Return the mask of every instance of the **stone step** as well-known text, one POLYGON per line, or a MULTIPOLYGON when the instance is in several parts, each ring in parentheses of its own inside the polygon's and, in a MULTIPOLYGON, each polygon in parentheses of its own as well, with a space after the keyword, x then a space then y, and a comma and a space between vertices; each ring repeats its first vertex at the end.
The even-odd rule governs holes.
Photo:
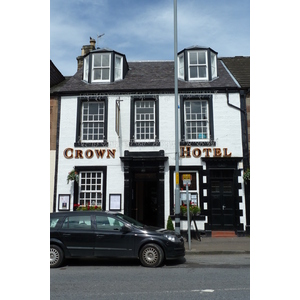
POLYGON ((211 233, 211 237, 235 237, 237 236, 235 232, 233 231, 212 231, 211 233))

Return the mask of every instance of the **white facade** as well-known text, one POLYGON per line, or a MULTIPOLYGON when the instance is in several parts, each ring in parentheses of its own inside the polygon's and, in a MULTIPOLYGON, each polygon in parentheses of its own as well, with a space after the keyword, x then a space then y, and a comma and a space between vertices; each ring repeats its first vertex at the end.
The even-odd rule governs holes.
MULTIPOLYGON (((78 101, 80 95, 70 96, 62 96, 60 103, 60 122, 58 158, 56 205, 55 210, 59 212, 59 195, 70 195, 70 210, 73 210, 74 200, 74 182, 67 184, 67 175, 74 167, 85 166, 107 166, 106 181, 106 191, 103 197, 103 208, 109 209, 109 194, 121 194, 121 212, 124 213, 124 201, 126 201, 124 193, 124 165, 119 157, 124 157, 124 151, 144 152, 164 150, 164 156, 168 158, 164 164, 164 222, 166 227, 167 219, 170 214, 170 198, 172 193, 173 200, 175 186, 170 188, 170 176, 174 177, 174 173, 170 172, 170 166, 175 166, 175 146, 174 95, 170 94, 157 95, 159 103, 159 138, 160 146, 129 146, 130 140, 130 115, 131 95, 126 94, 122 95, 112 95, 107 97, 108 108, 107 119, 107 147, 90 146, 84 147, 75 147, 78 101), (120 100, 120 136, 115 132, 116 110, 116 100, 120 100), (97 156, 95 151, 101 149, 106 151, 103 158, 97 156), (114 155, 107 153, 109 149, 114 151, 114 155), (82 150, 82 157, 78 154, 78 150, 82 150)), ((205 157, 207 152, 212 159, 217 155, 221 157, 239 158, 243 157, 241 130, 241 119, 239 110, 228 106, 226 93, 211 93, 212 99, 214 136, 215 146, 190 146, 190 157, 181 156, 179 162, 180 167, 187 167, 181 173, 189 173, 189 166, 200 166, 206 171, 205 157)), ((207 175, 200 178, 201 174, 197 172, 197 181, 198 205, 202 205, 204 211, 210 205, 202 199, 208 195, 207 188, 201 188, 201 184, 207 184, 207 175)), ((239 209, 244 212, 245 208, 242 173, 237 178, 242 187, 238 189, 238 196, 242 199, 239 204, 239 209)), ((230 104, 239 107, 240 103, 240 96, 238 92, 228 94, 230 104)), ((205 230, 205 224, 208 220, 207 215, 204 220, 197 220, 197 226, 199 230, 205 230)), ((239 217, 244 231, 245 221, 245 212, 239 217)), ((236 164, 236 169, 242 169, 242 160, 236 164)), ((186 222, 181 221, 181 229, 186 230, 186 222)), ((190 170, 195 173, 195 168, 190 170)))

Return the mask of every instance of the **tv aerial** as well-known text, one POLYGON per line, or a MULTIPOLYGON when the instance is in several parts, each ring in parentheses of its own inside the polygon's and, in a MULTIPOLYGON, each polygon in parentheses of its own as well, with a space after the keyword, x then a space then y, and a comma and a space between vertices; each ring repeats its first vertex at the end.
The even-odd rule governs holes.
POLYGON ((99 49, 98 42, 99 38, 100 38, 106 34, 105 33, 98 35, 97 33, 97 49, 99 49))

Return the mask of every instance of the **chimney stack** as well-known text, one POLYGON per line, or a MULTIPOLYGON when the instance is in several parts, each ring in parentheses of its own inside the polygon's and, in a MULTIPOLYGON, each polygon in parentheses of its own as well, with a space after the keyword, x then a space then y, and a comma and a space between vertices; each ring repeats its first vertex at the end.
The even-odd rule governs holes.
POLYGON ((81 56, 79 56, 75 59, 77 59, 77 70, 79 70, 83 65, 83 57, 88 53, 94 50, 95 50, 95 46, 96 42, 95 39, 94 39, 90 37, 90 44, 88 45, 84 45, 81 49, 81 56))

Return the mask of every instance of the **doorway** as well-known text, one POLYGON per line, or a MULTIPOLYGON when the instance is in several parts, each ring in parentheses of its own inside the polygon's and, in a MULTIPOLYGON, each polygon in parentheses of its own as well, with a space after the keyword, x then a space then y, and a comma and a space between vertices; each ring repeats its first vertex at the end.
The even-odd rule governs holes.
POLYGON ((234 180, 234 170, 230 169, 210 169, 210 187, 211 209, 211 229, 214 230, 235 231, 235 205, 234 180))
POLYGON ((158 183, 157 179, 158 177, 156 173, 134 173, 133 190, 133 194, 134 198, 132 203, 133 209, 133 213, 136 219, 142 223, 151 226, 157 226, 158 214, 158 183))

